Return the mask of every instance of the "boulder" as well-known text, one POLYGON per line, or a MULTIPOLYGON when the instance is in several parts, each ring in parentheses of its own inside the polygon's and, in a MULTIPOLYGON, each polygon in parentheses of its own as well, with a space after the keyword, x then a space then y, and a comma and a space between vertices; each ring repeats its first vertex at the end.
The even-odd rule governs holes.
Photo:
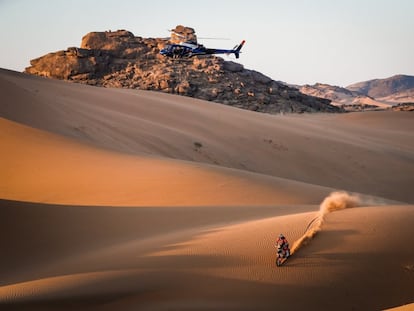
POLYGON ((242 64, 237 63, 230 61, 225 61, 223 65, 223 69, 232 72, 240 72, 244 70, 244 68, 242 64))

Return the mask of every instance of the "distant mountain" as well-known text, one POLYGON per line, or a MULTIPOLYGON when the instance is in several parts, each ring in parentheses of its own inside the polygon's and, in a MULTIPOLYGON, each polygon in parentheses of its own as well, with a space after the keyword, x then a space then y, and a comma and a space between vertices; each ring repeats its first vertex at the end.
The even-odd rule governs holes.
POLYGON ((396 75, 389 78, 383 79, 377 79, 356 83, 345 87, 349 90, 357 92, 376 98, 380 98, 389 96, 400 92, 404 92, 414 88, 414 76, 402 75, 396 75))
POLYGON ((387 109, 397 106, 395 110, 406 110, 411 109, 414 105, 414 76, 400 75, 396 75, 386 79, 378 79, 356 83, 345 88, 326 84, 317 83, 313 85, 295 86, 304 94, 314 96, 331 100, 331 104, 343 108, 348 111, 372 110, 387 109))
POLYGON ((385 102, 379 101, 369 96, 338 86, 334 86, 327 84, 317 83, 313 85, 306 85, 298 87, 300 92, 307 95, 314 96, 331 100, 331 104, 346 109, 344 110, 351 111, 369 110, 378 109, 388 109, 392 104, 385 102))
MULTIPOLYGON (((126 29, 113 32, 92 32, 84 36, 80 48, 72 47, 65 50, 47 54, 31 61, 31 66, 25 69, 26 73, 92 85, 97 86, 149 90, 175 94, 207 100, 249 110, 268 113, 291 112, 342 112, 340 108, 331 105, 329 100, 305 95, 256 71, 245 69, 241 64, 229 61, 225 61, 221 58, 213 56, 202 57, 198 56, 182 59, 172 59, 159 54, 160 50, 173 41, 168 38, 147 38, 137 37, 126 29)), ((177 26, 173 32, 175 34, 184 31, 195 32, 192 28, 177 26)), ((187 37, 187 32, 181 35, 187 37)))

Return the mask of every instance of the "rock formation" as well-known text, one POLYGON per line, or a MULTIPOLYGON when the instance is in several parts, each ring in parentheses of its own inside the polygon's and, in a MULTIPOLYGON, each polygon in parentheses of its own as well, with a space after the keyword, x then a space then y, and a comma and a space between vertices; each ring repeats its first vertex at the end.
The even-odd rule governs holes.
MULTIPOLYGON (((124 30, 119 30, 114 32, 92 32, 84 36, 80 48, 72 47, 66 50, 51 53, 31 61, 31 66, 26 69, 26 73, 98 86, 159 91, 193 97, 251 110, 270 113, 287 112, 313 112, 317 111, 338 112, 343 110, 331 105, 329 100, 305 95, 256 71, 245 69, 241 64, 229 61, 225 61, 221 58, 213 56, 194 57, 187 59, 170 59, 159 54, 160 49, 170 42, 170 39, 136 37, 131 32, 124 30)), ((178 26, 171 32, 173 37, 178 40, 177 34, 192 35, 196 41, 195 31, 191 28, 178 26)))

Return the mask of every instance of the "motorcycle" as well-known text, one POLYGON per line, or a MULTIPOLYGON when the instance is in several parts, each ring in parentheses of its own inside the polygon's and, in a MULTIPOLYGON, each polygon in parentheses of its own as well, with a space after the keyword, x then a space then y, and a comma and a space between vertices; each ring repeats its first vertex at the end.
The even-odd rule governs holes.
POLYGON ((281 245, 278 245, 274 247, 278 248, 277 249, 277 253, 276 264, 277 266, 281 266, 287 259, 290 255, 288 249, 285 248, 280 246, 281 245))

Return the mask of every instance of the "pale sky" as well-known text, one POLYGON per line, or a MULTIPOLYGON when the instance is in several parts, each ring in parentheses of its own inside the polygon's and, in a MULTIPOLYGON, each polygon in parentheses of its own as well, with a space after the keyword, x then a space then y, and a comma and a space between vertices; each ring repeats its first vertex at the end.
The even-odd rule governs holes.
POLYGON ((195 28, 198 37, 215 37, 230 38, 230 41, 198 40, 206 46, 214 48, 231 48, 242 40, 246 40, 239 62, 247 68, 264 73, 273 79, 295 84, 313 84, 318 82, 341 86, 376 78, 384 78, 397 74, 414 75, 414 0, 244 0, 172 1, 158 0, 154 1, 126 0, 0 0, 0 67, 20 71, 30 65, 30 60, 48 53, 66 49, 73 46, 79 47, 83 36, 89 32, 124 29, 131 31, 135 36, 150 37, 169 37, 168 30, 179 24, 195 28))

